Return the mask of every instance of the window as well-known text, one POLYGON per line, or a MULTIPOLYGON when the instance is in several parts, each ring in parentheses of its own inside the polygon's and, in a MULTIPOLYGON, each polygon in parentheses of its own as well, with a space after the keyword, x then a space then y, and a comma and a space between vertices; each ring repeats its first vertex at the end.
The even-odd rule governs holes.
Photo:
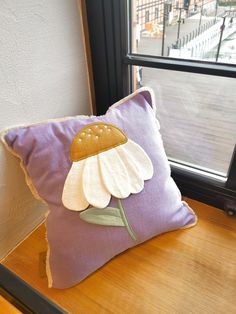
POLYGON ((145 23, 148 23, 149 21, 149 11, 147 11, 149 10, 145 11, 145 23))
POLYGON ((158 19, 159 17, 159 10, 156 6, 155 11, 155 19, 158 19))
POLYGON ((190 2, 189 0, 184 0, 184 8, 187 10, 189 8, 190 2))
MULTIPOLYGON (((154 6, 161 8, 158 23, 150 22, 148 30, 141 29, 138 41, 134 24, 137 14, 144 16, 138 1, 112 0, 108 2, 101 0, 97 1, 95 6, 93 0, 86 1, 89 21, 90 41, 93 57, 93 64, 97 109, 98 113, 104 113, 107 107, 116 101, 134 90, 141 85, 151 86, 155 90, 159 116, 165 145, 172 169, 172 174, 182 191, 186 195, 225 209, 236 207, 236 153, 235 149, 236 129, 236 110, 235 106, 236 74, 236 65, 233 46, 235 41, 236 25, 236 17, 231 20, 233 12, 209 0, 201 0, 194 3, 188 1, 188 10, 186 10, 186 1, 179 1, 179 6, 175 6, 174 2, 158 1, 154 6), (170 8, 163 15, 165 6, 170 8), (101 77, 100 73, 107 73, 101 77)), ((146 6, 152 2, 147 0, 141 3, 146 6)))
MULTIPOLYGON (((192 73, 180 72, 176 73, 175 71, 142 67, 142 73, 135 77, 134 88, 140 87, 140 78, 142 85, 151 87, 156 95, 156 100, 158 109, 157 116, 161 124, 162 135, 164 142, 166 152, 170 160, 185 164, 191 165, 191 167, 201 169, 210 173, 217 174, 223 178, 227 176, 229 166, 235 143, 236 135, 236 107, 234 110, 234 105, 236 97, 236 86, 235 79, 192 73)), ((141 68, 137 66, 133 68, 141 68)))

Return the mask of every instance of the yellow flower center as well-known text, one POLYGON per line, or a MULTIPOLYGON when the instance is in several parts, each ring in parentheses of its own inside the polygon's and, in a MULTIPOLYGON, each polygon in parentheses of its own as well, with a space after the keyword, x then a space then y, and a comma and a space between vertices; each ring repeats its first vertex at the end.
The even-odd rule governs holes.
POLYGON ((99 123, 95 123, 87 126, 81 129, 77 134, 73 140, 72 145, 71 143, 70 157, 73 162, 79 161, 88 157, 90 157, 118 146, 127 143, 128 139, 124 132, 117 127, 111 124, 99 123))

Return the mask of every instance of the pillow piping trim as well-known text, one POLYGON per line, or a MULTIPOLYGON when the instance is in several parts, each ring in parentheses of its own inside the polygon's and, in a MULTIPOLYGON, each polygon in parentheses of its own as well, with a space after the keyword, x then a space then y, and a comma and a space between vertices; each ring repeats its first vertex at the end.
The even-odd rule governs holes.
POLYGON ((160 129, 160 125, 159 121, 156 117, 157 110, 155 98, 155 95, 152 89, 148 87, 143 87, 141 88, 136 90, 136 91, 129 95, 123 98, 109 107, 106 113, 114 109, 120 105, 121 105, 127 101, 131 99, 135 96, 143 93, 144 92, 149 92, 151 99, 151 104, 149 104, 153 111, 155 118, 156 124, 159 131, 160 129))
POLYGON ((135 96, 144 92, 149 92, 149 93, 151 97, 151 102, 150 106, 151 106, 155 114, 156 114, 156 112, 155 97, 154 93, 152 89, 148 87, 143 87, 139 89, 138 89, 134 92, 123 98, 109 107, 107 111, 108 112, 114 108, 133 98, 135 96))
POLYGON ((52 122, 61 122, 73 119, 79 119, 77 118, 84 119, 88 119, 94 116, 78 115, 73 117, 71 116, 62 118, 50 119, 26 125, 26 124, 15 126, 8 128, 0 132, 0 138, 2 142, 8 151, 14 156, 20 159, 20 166, 24 173, 26 183, 34 197, 38 200, 47 205, 49 205, 40 197, 36 188, 33 184, 32 180, 31 180, 29 175, 24 164, 23 160, 20 155, 17 154, 8 144, 5 139, 5 136, 9 131, 22 128, 27 128, 45 124, 52 122))
POLYGON ((38 200, 39 200, 43 203, 47 205, 47 204, 39 195, 37 191, 37 190, 33 184, 33 183, 28 173, 24 164, 23 160, 20 155, 19 155, 11 148, 10 147, 7 143, 5 139, 5 135, 7 134, 8 130, 7 130, 3 132, 2 132, 0 137, 2 142, 6 148, 11 154, 19 159, 20 159, 20 166, 23 171, 25 178, 26 183, 34 197, 38 200))
POLYGON ((61 122, 69 120, 77 119, 79 118, 83 119, 87 119, 95 117, 94 115, 77 115, 75 116, 68 116, 60 118, 53 118, 40 121, 29 124, 21 124, 9 127, 0 131, 1 137, 6 135, 9 131, 20 128, 27 128, 32 127, 49 123, 54 122, 61 122))
POLYGON ((186 206, 189 211, 189 212, 193 214, 195 218, 195 221, 192 223, 186 225, 178 229, 180 230, 187 229, 195 226, 198 222, 198 218, 194 211, 188 204, 186 201, 182 201, 182 204, 186 206))
POLYGON ((45 222, 44 220, 45 228, 45 238, 47 245, 46 262, 46 267, 45 267, 48 283, 48 288, 52 288, 53 284, 52 273, 51 271, 49 259, 50 259, 50 254, 51 252, 49 243, 47 234, 47 230, 46 226, 47 218, 50 212, 50 208, 49 211, 45 216, 45 222))

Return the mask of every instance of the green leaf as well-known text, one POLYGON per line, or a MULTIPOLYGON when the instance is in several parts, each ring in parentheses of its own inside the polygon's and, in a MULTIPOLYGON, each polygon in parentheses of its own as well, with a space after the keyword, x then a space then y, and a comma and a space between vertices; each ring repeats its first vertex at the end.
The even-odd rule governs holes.
POLYGON ((103 209, 99 209, 94 207, 92 207, 80 213, 80 218, 86 222, 95 224, 113 226, 125 226, 125 225, 121 216, 120 211, 118 208, 108 207, 103 209))

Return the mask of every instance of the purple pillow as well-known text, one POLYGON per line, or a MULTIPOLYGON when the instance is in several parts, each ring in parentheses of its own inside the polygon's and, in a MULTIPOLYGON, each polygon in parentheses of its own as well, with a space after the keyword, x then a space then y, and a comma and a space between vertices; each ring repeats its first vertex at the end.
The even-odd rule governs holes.
POLYGON ((49 287, 60 288, 68 288, 78 283, 118 254, 161 233, 195 225, 197 220, 195 214, 181 198, 180 192, 170 175, 170 167, 164 150, 161 136, 159 132, 159 124, 156 119, 153 95, 151 89, 143 88, 120 101, 111 107, 105 115, 88 117, 80 116, 46 122, 15 128, 5 131, 3 140, 9 150, 20 157, 29 183, 32 191, 48 204, 49 212, 46 222, 48 247, 47 262, 47 271, 49 287))

